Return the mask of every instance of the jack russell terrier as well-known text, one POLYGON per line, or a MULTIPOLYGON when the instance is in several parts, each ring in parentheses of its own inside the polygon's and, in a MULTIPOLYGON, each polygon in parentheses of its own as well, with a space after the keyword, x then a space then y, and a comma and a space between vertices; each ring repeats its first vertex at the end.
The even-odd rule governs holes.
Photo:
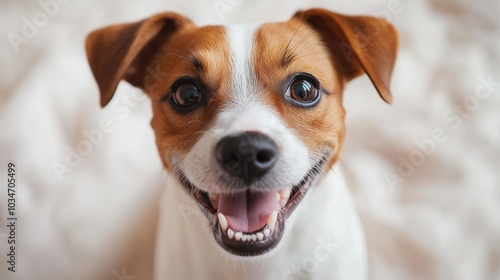
POLYGON ((382 99, 389 103, 392 99, 389 86, 397 51, 398 38, 394 27, 382 19, 360 16, 347 16, 320 9, 298 11, 288 22, 254 25, 239 25, 198 27, 188 19, 176 13, 161 13, 139 22, 109 26, 91 33, 85 42, 88 59, 101 94, 100 101, 103 107, 110 101, 119 82, 124 80, 144 91, 152 99, 153 115, 151 123, 162 162, 171 180, 162 200, 155 255, 155 279, 367 279, 368 273, 365 240, 358 216, 338 167, 333 168, 341 153, 345 133, 344 120, 345 112, 342 105, 343 89, 348 81, 364 73, 368 75, 382 99), (202 218, 191 221, 181 214, 186 207, 198 207, 202 218))

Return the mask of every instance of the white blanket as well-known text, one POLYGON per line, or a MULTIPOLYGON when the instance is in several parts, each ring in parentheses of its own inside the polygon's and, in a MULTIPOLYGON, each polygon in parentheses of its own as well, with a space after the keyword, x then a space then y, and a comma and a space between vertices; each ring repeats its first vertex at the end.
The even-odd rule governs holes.
POLYGON ((0 2, 0 132, 0 250, 1 254, 0 279, 104 279, 150 279, 154 251, 156 203, 165 184, 149 121, 151 117, 150 102, 125 82, 121 84, 113 100, 119 110, 101 109, 98 105, 98 90, 87 64, 83 45, 85 37, 91 30, 113 23, 138 20, 157 12, 169 10, 185 14, 200 25, 287 20, 297 9, 319 6, 343 13, 379 15, 389 19, 400 33, 400 50, 393 77, 392 90, 395 101, 392 107, 384 104, 366 77, 355 79, 344 92, 344 103, 347 110, 347 140, 341 163, 349 172, 348 179, 364 223, 370 255, 371 279, 500 279, 500 65, 500 1, 387 0, 365 1, 267 1, 233 0, 147 1, 48 0, 34 1, 9 0, 0 2), (16 273, 8 271, 7 191, 6 174, 9 160, 16 164, 17 183, 16 190, 16 273), (457 104, 463 104, 466 112, 456 113, 457 104))

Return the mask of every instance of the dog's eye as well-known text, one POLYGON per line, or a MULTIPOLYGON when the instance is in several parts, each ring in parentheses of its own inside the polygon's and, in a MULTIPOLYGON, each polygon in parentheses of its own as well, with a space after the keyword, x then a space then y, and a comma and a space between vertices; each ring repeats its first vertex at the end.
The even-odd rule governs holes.
POLYGON ((291 101, 294 104, 301 107, 309 107, 315 105, 319 99, 321 93, 317 86, 317 82, 306 77, 299 77, 293 81, 286 92, 285 97, 291 101))
POLYGON ((176 105, 183 107, 187 107, 195 104, 199 102, 202 98, 201 94, 196 86, 192 84, 184 84, 180 86, 179 86, 173 95, 173 100, 176 105))
POLYGON ((290 91, 290 96, 295 100, 301 102, 310 102, 316 99, 317 95, 317 91, 311 83, 306 80, 302 79, 299 79, 294 82, 291 86, 290 91))

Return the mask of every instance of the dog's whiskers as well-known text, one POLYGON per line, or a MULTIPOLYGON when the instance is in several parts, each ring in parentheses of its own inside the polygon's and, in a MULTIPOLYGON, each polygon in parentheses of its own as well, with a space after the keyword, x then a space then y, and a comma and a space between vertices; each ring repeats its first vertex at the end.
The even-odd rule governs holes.
POLYGON ((286 46, 281 58, 281 61, 282 65, 286 65, 290 62, 293 57, 292 51, 291 53, 289 49, 291 43, 295 37, 301 27, 303 23, 302 20, 293 34, 290 39, 286 46))
POLYGON ((303 44, 307 39, 316 34, 317 33, 313 31, 313 32, 310 33, 303 38, 292 48, 290 52, 292 52, 292 53, 297 50, 299 46, 303 44))

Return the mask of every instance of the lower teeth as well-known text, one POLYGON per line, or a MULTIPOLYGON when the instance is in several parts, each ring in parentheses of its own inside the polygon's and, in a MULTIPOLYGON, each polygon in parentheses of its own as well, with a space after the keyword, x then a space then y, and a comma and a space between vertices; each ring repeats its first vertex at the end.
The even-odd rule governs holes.
POLYGON ((249 234, 245 234, 242 232, 236 232, 229 227, 226 217, 221 213, 217 213, 217 217, 219 221, 219 224, 222 230, 230 240, 234 238, 237 241, 248 242, 253 241, 253 242, 257 241, 261 241, 270 236, 276 225, 278 213, 277 211, 273 211, 269 216, 267 223, 263 229, 256 233, 249 234))
POLYGON ((241 232, 236 232, 236 233, 231 229, 229 228, 226 233, 226 235, 229 239, 244 242, 250 242, 261 241, 270 236, 272 232, 268 227, 264 229, 259 232, 251 234, 245 234, 241 232))

